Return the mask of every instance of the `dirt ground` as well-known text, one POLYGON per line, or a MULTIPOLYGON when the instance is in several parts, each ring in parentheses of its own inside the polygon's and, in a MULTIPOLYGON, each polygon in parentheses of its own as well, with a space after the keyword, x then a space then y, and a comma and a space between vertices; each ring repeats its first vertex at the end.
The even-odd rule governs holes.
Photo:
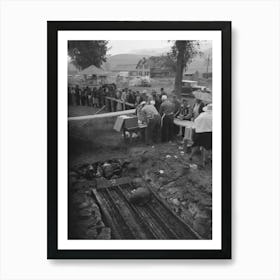
MULTIPOLYGON (((79 121, 69 122, 69 171, 80 165, 89 165, 95 162, 101 161, 105 162, 112 159, 125 160, 129 163, 131 174, 131 178, 141 178, 151 186, 168 204, 173 211, 195 229, 203 238, 208 239, 212 238, 212 170, 211 159, 208 163, 205 168, 199 168, 199 162, 200 154, 195 155, 192 161, 189 160, 189 155, 180 138, 172 142, 147 146, 138 139, 134 139, 131 143, 126 144, 123 139, 122 134, 113 130, 114 119, 103 119, 100 124, 95 121, 79 121)), ((82 109, 79 107, 77 114, 80 114, 82 109)))

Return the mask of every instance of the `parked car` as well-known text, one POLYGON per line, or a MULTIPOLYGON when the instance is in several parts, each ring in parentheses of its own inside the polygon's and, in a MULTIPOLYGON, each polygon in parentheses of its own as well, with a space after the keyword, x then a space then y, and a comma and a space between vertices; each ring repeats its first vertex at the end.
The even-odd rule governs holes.
POLYGON ((187 80, 182 80, 182 96, 185 97, 194 97, 194 95, 192 93, 195 91, 203 91, 210 92, 210 90, 205 86, 199 86, 197 81, 187 80))
POLYGON ((186 80, 182 80, 182 96, 192 96, 192 93, 198 85, 198 82, 196 81, 186 80))

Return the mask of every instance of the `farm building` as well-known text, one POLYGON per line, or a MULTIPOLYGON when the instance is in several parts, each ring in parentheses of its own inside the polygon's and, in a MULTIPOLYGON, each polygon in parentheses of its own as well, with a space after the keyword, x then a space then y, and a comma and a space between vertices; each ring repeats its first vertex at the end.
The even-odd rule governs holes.
POLYGON ((124 72, 128 76, 137 76, 138 74, 136 67, 136 64, 119 64, 117 65, 110 70, 114 73, 117 73, 122 76, 124 72))
MULTIPOLYGON (((92 65, 87 68, 81 71, 73 71, 73 66, 69 67, 68 65, 68 76, 70 83, 74 84, 76 83, 80 84, 93 85, 98 85, 103 84, 107 82, 108 73, 106 72, 101 68, 99 68, 93 65, 92 65)), ((74 65, 72 64, 67 64, 70 65, 74 65)))
POLYGON ((138 63, 136 68, 140 72, 139 76, 149 76, 153 78, 156 77, 170 77, 174 76, 175 72, 172 68, 167 66, 167 57, 165 56, 151 56, 153 57, 145 58, 145 57, 141 59, 138 63))

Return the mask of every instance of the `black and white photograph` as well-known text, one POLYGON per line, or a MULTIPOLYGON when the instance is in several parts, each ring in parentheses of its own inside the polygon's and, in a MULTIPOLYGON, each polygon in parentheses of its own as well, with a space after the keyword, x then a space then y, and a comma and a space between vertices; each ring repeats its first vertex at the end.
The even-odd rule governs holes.
MULTIPOLYGON (((156 31, 121 31, 76 31, 58 32, 58 169, 58 248, 65 249, 120 250, 124 249, 147 250, 173 250, 180 249, 191 250, 222 249, 222 222, 221 215, 222 203, 221 160, 222 144, 221 133, 222 99, 222 56, 221 31, 167 31, 163 33, 156 31)), ((230 98, 230 91, 223 93, 230 98)), ((230 208, 227 213, 230 218, 230 208)))
POLYGON ((69 179, 68 183, 69 205, 68 239, 212 239, 212 45, 211 41, 180 41, 145 41, 141 40, 105 41, 93 41, 68 41, 69 62, 68 67, 68 139, 69 179))

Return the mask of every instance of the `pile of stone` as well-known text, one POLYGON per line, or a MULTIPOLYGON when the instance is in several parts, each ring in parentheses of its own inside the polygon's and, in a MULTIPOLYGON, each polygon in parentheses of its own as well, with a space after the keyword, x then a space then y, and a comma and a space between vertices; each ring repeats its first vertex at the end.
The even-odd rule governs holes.
POLYGON ((123 162, 122 164, 120 160, 116 160, 112 159, 114 160, 109 160, 105 162, 95 162, 91 164, 83 164, 72 169, 69 175, 78 179, 94 180, 95 178, 99 178, 103 177, 108 180, 113 179, 119 178, 122 176, 123 162))

